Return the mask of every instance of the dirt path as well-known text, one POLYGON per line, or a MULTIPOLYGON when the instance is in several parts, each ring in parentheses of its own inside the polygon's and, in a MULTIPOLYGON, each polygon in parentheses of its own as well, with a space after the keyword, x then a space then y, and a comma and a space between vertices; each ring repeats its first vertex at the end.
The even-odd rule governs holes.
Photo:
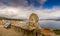
MULTIPOLYGON (((17 32, 17 30, 13 28, 7 29, 5 29, 1 24, 0 29, 0 36, 19 36, 23 35, 19 32, 17 32)), ((56 36, 60 36, 60 35, 54 35, 56 36)))
POLYGON ((18 32, 17 32, 13 29, 12 28, 7 30, 8 29, 2 28, 0 26, 0 36, 18 36, 22 35, 18 32))

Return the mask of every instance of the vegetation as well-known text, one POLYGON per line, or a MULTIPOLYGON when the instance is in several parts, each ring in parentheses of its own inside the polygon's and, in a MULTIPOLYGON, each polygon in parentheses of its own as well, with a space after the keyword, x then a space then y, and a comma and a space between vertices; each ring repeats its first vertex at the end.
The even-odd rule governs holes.
POLYGON ((60 30, 54 30, 54 32, 59 35, 60 35, 60 30))
POLYGON ((10 18, 0 17, 0 20, 4 19, 7 20, 15 20, 18 21, 16 20, 20 21, 18 20, 23 21, 23 19, 14 19, 10 18))

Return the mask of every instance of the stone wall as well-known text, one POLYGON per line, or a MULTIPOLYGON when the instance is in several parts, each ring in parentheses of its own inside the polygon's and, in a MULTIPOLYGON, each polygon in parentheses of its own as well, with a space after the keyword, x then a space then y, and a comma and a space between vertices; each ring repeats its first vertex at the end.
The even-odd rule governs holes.
POLYGON ((3 25, 5 21, 4 20, 0 20, 0 25, 3 25))

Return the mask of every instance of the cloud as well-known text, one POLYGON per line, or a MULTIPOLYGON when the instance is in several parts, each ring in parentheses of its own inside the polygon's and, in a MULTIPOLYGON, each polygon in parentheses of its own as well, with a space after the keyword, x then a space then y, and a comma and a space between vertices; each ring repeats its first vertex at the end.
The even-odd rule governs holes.
MULTIPOLYGON (((28 6, 28 5, 27 1, 23 0, 8 0, 8 2, 9 6, 7 6, 2 3, 3 1, 0 3, 1 4, 0 7, 0 15, 1 17, 14 18, 20 19, 21 18, 29 18, 30 14, 32 13, 36 13, 39 17, 41 19, 45 19, 54 18, 52 19, 59 17, 60 17, 60 13, 59 15, 60 11, 60 7, 58 6, 54 6, 53 8, 49 9, 43 9, 39 7, 37 10, 33 5, 28 6), (18 5, 20 4, 20 6, 16 7, 15 8, 15 4, 19 4, 18 5), (13 4, 14 4, 14 5, 13 6, 13 4)), ((36 0, 41 3, 40 4, 44 5, 43 4, 48 0, 36 0)))
POLYGON ((37 0, 39 1, 42 6, 47 0, 39 0, 41 1, 37 0))
MULTIPOLYGON (((0 0, 0 4, 1 4, 7 6, 18 7, 18 6, 23 7, 27 7, 28 5, 27 1, 25 0, 0 0)), ((0 5, 0 6, 1 6, 2 5, 0 5)))
POLYGON ((2 4, 2 3, 7 6, 11 6, 15 7, 13 6, 18 7, 16 6, 24 7, 35 6, 33 5, 37 3, 36 2, 42 5, 42 7, 47 0, 2 0, 0 4, 2 4), (31 5, 28 5, 30 1, 31 5), (28 1, 29 1, 29 2, 28 3, 28 1))
POLYGON ((56 6, 58 7, 54 7, 51 9, 37 9, 29 7, 23 8, 25 7, 12 7, 8 6, 10 7, 6 6, 2 6, 0 9, 0 15, 1 17, 14 18, 20 19, 23 18, 29 18, 30 14, 32 13, 36 13, 39 17, 41 19, 48 19, 53 18, 54 19, 58 17, 60 17, 60 8, 59 10, 60 7, 56 6))
POLYGON ((28 6, 28 4, 26 0, 9 0, 10 2, 14 4, 18 4, 18 6, 26 6, 24 7, 28 6))

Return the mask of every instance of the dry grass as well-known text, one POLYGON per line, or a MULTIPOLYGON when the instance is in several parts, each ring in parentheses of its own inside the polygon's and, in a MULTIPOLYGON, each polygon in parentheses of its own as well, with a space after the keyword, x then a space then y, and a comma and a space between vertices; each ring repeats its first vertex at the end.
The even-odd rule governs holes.
POLYGON ((11 28, 11 29, 0 28, 0 36, 20 36, 21 34, 20 33, 15 31, 15 30, 11 28))

